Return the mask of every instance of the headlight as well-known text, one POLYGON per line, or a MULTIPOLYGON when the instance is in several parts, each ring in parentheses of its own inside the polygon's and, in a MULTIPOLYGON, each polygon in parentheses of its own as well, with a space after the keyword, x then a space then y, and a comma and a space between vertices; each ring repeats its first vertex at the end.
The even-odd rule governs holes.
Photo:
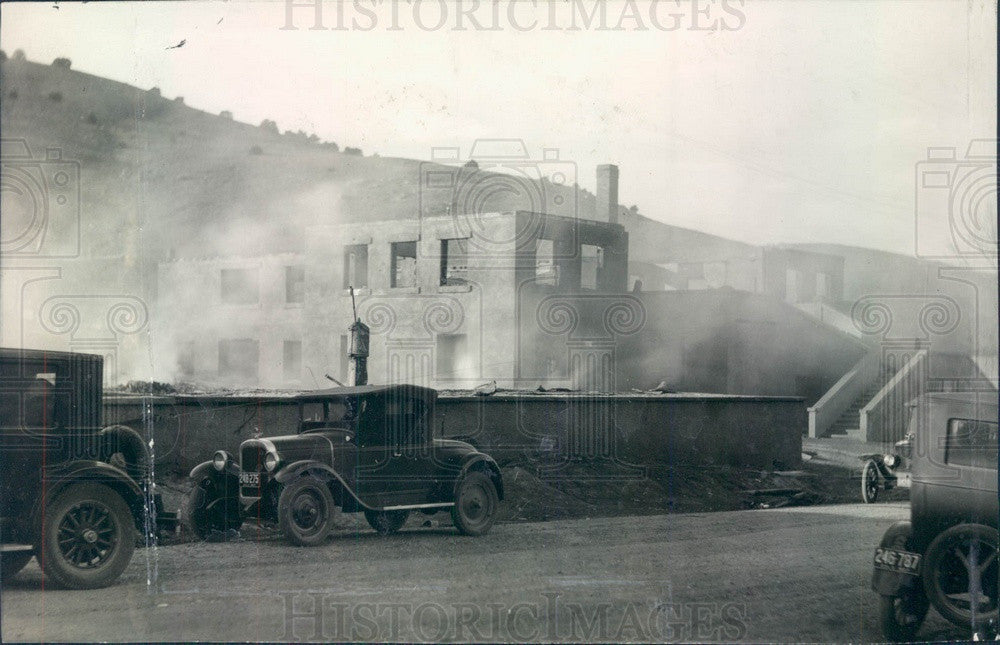
POLYGON ((220 472, 224 470, 229 460, 228 454, 224 451, 219 450, 215 453, 213 457, 213 465, 216 470, 220 472))
POLYGON ((277 455, 272 452, 268 452, 264 459, 264 464, 267 471, 270 472, 276 468, 278 461, 277 455))
POLYGON ((898 462, 898 459, 896 455, 888 454, 890 455, 884 455, 883 459, 886 466, 890 468, 890 469, 895 468, 898 462))

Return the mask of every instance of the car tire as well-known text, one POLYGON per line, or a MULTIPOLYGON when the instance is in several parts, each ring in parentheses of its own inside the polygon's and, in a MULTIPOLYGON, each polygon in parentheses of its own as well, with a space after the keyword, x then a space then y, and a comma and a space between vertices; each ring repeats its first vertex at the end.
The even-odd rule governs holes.
MULTIPOLYGON (((883 634, 887 641, 896 642, 908 642, 913 641, 925 618, 930 604, 918 577, 896 586, 897 592, 892 595, 880 594, 880 605, 879 610, 880 624, 883 634)), ((880 542, 881 547, 913 552, 914 548, 912 541, 912 523, 908 522, 898 522, 890 527, 880 542)))
POLYGON ((331 491, 326 483, 313 476, 304 476, 289 482, 283 489, 279 497, 278 506, 279 526, 286 538, 292 543, 299 546, 316 546, 325 542, 332 528, 337 509, 331 491))
POLYGON ((452 509, 452 517, 455 525, 463 535, 478 536, 486 534, 491 528, 495 520, 499 504, 496 488, 491 478, 481 471, 474 471, 466 474, 456 488, 455 505, 452 509))
POLYGON ((409 515, 409 511, 404 510, 394 511, 374 511, 366 510, 364 514, 366 519, 370 525, 379 535, 386 536, 394 533, 400 530, 405 523, 409 515))
POLYGON ((949 528, 938 535, 928 547, 921 565, 926 595, 937 611, 945 618, 957 626, 975 630, 998 619, 998 567, 1000 540, 996 529, 980 524, 960 524, 949 528), (970 567, 974 555, 977 562, 976 573, 979 579, 979 588, 985 593, 986 605, 973 610, 971 601, 960 597, 968 594, 973 582, 973 571, 970 567))
POLYGON ((0 580, 5 582, 11 579, 21 571, 30 561, 34 555, 34 550, 25 550, 21 551, 5 551, 0 554, 0 580))
POLYGON ((863 468, 861 481, 862 499, 865 503, 870 504, 877 501, 879 490, 879 477, 878 468, 874 461, 869 460, 863 468))
POLYGON ((36 548, 42 570, 47 578, 61 587, 76 589, 87 589, 104 587, 113 583, 129 564, 134 550, 137 534, 132 514, 120 495, 106 486, 94 483, 71 484, 46 507, 40 546, 36 548))
POLYGON ((180 515, 183 526, 200 539, 204 540, 214 532, 223 532, 233 529, 239 529, 243 522, 242 510, 238 496, 238 492, 224 482, 214 478, 205 478, 194 486, 182 502, 180 515))
POLYGON ((929 602, 922 586, 918 583, 896 596, 880 596, 880 624, 884 637, 891 642, 912 642, 923 623, 929 608, 929 602))

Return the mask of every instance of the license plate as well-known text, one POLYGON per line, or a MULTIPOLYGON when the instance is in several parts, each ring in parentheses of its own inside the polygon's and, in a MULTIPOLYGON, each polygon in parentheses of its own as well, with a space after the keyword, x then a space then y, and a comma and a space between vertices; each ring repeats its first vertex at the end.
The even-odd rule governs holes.
POLYGON ((256 472, 241 472, 239 479, 241 485, 253 487, 258 487, 260 484, 260 473, 256 472))
POLYGON ((873 565, 874 563, 875 568, 912 575, 917 575, 922 555, 914 553, 885 548, 877 548, 875 552, 873 565))

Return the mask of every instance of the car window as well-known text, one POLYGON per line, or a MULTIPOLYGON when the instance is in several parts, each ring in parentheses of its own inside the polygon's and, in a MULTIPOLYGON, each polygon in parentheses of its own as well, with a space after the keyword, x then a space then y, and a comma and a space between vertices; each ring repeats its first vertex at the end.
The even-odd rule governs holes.
POLYGON ((353 421, 359 418, 363 414, 367 407, 367 403, 364 399, 350 398, 346 398, 341 400, 331 401, 328 405, 328 420, 332 422, 340 422, 353 421))
POLYGON ((967 419, 953 418, 948 421, 947 434, 945 448, 945 462, 954 465, 982 468, 997 469, 998 453, 998 424, 994 422, 967 419))
POLYGON ((307 422, 320 422, 325 420, 324 405, 322 402, 310 402, 302 404, 302 421, 307 422))
POLYGON ((396 447, 413 447, 421 445, 425 439, 425 407, 422 400, 407 398, 394 400, 387 403, 386 414, 386 430, 388 443, 396 447))

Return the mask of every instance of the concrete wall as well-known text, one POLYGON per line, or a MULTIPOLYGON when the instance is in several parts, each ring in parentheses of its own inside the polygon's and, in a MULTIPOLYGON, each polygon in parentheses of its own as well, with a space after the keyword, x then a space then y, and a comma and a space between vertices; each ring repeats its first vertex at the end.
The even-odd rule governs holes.
POLYGON ((765 247, 762 252, 762 292, 793 303, 821 301, 836 302, 842 300, 844 283, 844 259, 838 256, 776 247, 765 247), (825 277, 825 292, 821 292, 820 273, 825 277), (794 275, 790 280, 789 273, 794 275))
POLYGON ((630 273, 643 279, 645 290, 656 290, 663 280, 663 276, 649 265, 665 267, 669 273, 668 288, 680 290, 712 289, 727 286, 741 290, 767 294, 790 302, 841 301, 844 291, 844 257, 833 252, 825 253, 814 250, 752 245, 666 224, 624 210, 620 220, 630 235, 630 273), (826 293, 817 293, 817 276, 821 273, 826 275, 826 293), (789 290, 788 270, 795 272, 794 287, 789 290))
MULTIPOLYGON (((606 459, 610 477, 629 473, 630 466, 656 463, 715 464, 764 468, 797 466, 801 456, 801 436, 808 422, 803 400, 785 397, 741 397, 706 395, 608 395, 604 396, 509 394, 498 394, 491 397, 443 396, 438 400, 435 432, 443 437, 470 437, 479 447, 499 460, 542 454, 557 462, 581 459, 606 459)), ((184 474, 222 448, 236 455, 240 443, 258 431, 265 436, 295 433, 298 415, 297 405, 291 400, 238 397, 163 397, 150 399, 157 471, 184 474)), ((103 423, 124 423, 142 431, 142 399, 135 397, 106 397, 103 423)))

